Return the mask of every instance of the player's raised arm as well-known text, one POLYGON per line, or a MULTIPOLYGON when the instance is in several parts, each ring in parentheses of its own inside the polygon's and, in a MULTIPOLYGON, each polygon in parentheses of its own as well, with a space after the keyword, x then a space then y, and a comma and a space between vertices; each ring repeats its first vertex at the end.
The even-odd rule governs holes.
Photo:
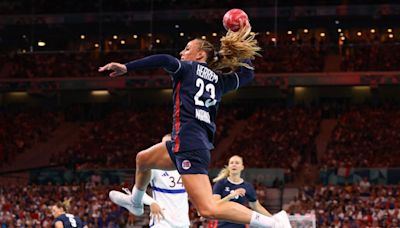
POLYGON ((107 64, 103 66, 98 69, 99 72, 112 71, 109 75, 111 77, 121 76, 129 71, 158 68, 161 67, 170 72, 174 72, 178 71, 181 65, 179 60, 174 57, 170 55, 164 54, 155 54, 157 55, 152 55, 144 58, 132 61, 125 64, 118 63, 112 62, 107 64))

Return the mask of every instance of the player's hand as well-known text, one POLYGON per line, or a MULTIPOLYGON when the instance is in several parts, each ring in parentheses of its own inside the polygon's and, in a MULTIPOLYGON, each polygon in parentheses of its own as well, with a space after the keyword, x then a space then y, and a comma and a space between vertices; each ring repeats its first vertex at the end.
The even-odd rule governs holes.
POLYGON ((101 72, 108 71, 112 71, 109 75, 110 77, 114 77, 123 75, 123 74, 127 73, 127 69, 125 65, 123 64, 118 63, 114 62, 112 62, 100 67, 99 67, 98 71, 101 72))
POLYGON ((150 206, 150 217, 151 217, 158 222, 162 219, 164 219, 164 214, 163 216, 162 208, 156 203, 152 203, 150 206))
POLYGON ((230 194, 231 199, 232 198, 233 198, 237 196, 239 196, 244 197, 246 192, 247 191, 243 188, 239 188, 235 190, 230 194))

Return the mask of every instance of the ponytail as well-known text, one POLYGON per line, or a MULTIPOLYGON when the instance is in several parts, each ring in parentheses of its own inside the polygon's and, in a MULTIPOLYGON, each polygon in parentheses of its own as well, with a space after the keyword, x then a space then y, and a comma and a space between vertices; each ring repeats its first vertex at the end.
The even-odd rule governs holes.
POLYGON ((247 26, 236 32, 229 30, 225 36, 220 39, 220 50, 216 51, 212 44, 206 40, 196 39, 201 42, 200 49, 204 50, 207 54, 207 60, 206 60, 211 70, 218 72, 232 72, 236 70, 240 67, 245 67, 249 69, 255 69, 247 63, 243 63, 242 60, 247 59, 253 59, 257 56, 261 56, 258 52, 261 50, 255 37, 256 34, 251 33, 251 26, 247 26))
POLYGON ((228 177, 230 172, 227 166, 226 166, 219 172, 218 176, 213 179, 213 181, 214 183, 219 181, 223 179, 228 177))

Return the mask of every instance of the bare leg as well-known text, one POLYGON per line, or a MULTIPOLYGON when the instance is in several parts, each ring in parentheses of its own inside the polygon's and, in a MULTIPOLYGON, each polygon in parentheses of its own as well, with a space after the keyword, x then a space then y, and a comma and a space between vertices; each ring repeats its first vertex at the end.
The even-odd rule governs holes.
POLYGON ((136 157, 136 166, 135 183, 135 187, 143 191, 146 189, 151 177, 151 169, 171 170, 175 170, 176 168, 170 158, 168 152, 165 142, 161 142, 149 148, 138 153, 136 157))
POLYGON ((212 191, 208 176, 204 174, 184 174, 182 178, 185 188, 188 193, 190 199, 196 208, 203 217, 214 219, 219 219, 242 224, 249 224, 254 227, 267 227, 271 228, 276 227, 280 227, 274 218, 257 213, 240 204, 233 202, 216 201, 212 195, 212 191))
POLYGON ((213 199, 211 185, 208 176, 203 174, 186 174, 182 176, 182 180, 192 202, 202 216, 207 218, 220 219, 237 223, 246 224, 250 223, 252 211, 244 206, 240 204, 232 202, 218 202, 213 199))

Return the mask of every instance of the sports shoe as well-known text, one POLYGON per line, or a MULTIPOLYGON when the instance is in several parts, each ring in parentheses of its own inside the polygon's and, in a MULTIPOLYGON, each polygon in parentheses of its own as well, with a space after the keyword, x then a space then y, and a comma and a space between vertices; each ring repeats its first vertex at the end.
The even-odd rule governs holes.
POLYGON ((109 197, 111 201, 118 205, 127 209, 128 211, 136 216, 139 216, 143 214, 144 212, 144 208, 143 204, 139 205, 135 205, 131 200, 131 194, 129 190, 123 188, 123 189, 126 193, 125 195, 124 193, 117 191, 113 190, 109 192, 109 197))
POLYGON ((277 222, 277 226, 275 227, 286 228, 291 228, 291 225, 287 214, 286 211, 282 210, 280 212, 273 215, 273 217, 277 222))

